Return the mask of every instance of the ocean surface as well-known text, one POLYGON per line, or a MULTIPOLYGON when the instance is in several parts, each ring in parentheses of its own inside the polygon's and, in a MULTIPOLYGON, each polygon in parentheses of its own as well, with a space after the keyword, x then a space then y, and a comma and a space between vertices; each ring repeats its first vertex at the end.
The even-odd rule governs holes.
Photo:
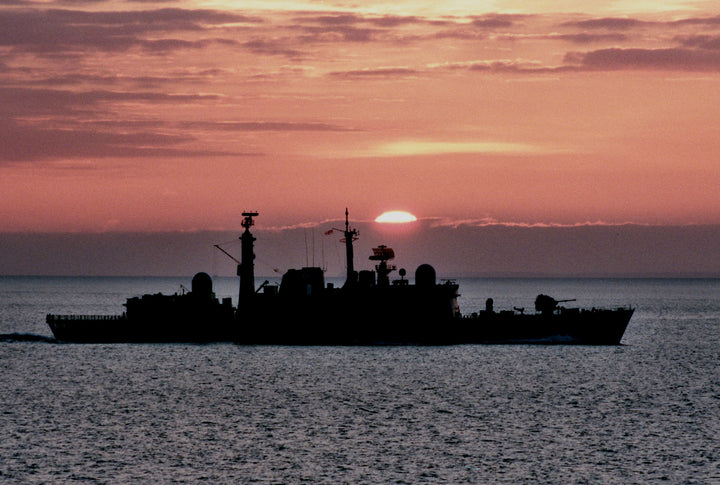
MULTIPOLYGON (((119 314, 126 297, 155 292, 174 293, 191 278, 118 278, 0 277, 0 483, 488 483, 621 484, 639 483, 720 484, 720 279, 459 279, 463 313, 478 311, 491 296, 497 310, 522 306, 531 311, 537 293, 577 299, 577 306, 633 306, 637 309, 620 346, 469 345, 438 347, 307 347, 212 345, 85 345, 49 343, 41 338, 52 336, 44 321, 45 313, 119 314), (33 334, 35 341, 23 341, 19 334, 33 334)), ((223 277, 214 281, 217 295, 236 297, 237 280, 223 277)))

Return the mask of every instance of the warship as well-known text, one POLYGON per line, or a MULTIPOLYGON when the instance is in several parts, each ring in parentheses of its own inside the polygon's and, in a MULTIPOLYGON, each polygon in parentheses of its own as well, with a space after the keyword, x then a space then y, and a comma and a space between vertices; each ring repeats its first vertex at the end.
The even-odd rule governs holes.
POLYGON ((390 274, 398 269, 389 262, 395 258, 394 249, 383 245, 374 248, 369 260, 375 263, 374 269, 355 271, 353 245, 358 236, 358 230, 351 228, 346 208, 344 229, 332 229, 343 233, 346 257, 346 281, 340 286, 325 282, 324 271, 319 266, 287 270, 278 285, 265 282, 256 288, 254 270, 254 237, 250 230, 259 212, 243 212, 240 261, 221 248, 217 247, 236 261, 239 280, 238 305, 234 307, 230 298, 216 299, 210 276, 202 271, 193 277, 190 291, 182 294, 166 295, 160 293, 128 298, 122 315, 66 315, 48 314, 46 320, 57 341, 79 343, 192 343, 231 342, 244 345, 444 345, 467 344, 557 344, 618 345, 634 312, 634 308, 592 309, 567 308, 561 305, 572 300, 558 300, 543 294, 536 296, 534 314, 520 309, 495 311, 492 298, 487 299, 485 309, 465 315, 461 313, 457 302, 459 285, 453 281, 438 281, 435 269, 429 264, 418 265, 411 283, 404 269, 398 270, 399 279, 390 280, 390 274))

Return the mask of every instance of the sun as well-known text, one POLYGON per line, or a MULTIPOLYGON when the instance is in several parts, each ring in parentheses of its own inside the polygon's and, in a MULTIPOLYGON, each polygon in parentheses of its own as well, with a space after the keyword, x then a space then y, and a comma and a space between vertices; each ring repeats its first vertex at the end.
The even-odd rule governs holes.
POLYGON ((380 215, 375 219, 375 222, 382 223, 405 223, 414 222, 418 219, 412 214, 408 212, 404 211, 387 211, 380 215))

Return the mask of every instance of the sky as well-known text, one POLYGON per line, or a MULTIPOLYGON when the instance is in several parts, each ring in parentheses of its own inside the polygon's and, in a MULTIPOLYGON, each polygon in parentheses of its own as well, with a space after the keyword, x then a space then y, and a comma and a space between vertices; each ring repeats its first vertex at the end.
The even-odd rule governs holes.
MULTIPOLYGON (((663 247, 663 228, 720 226, 720 88, 720 3, 712 1, 395 1, 226 1, 0 0, 0 231, 7 246, 24 234, 200 233, 238 231, 243 210, 258 210, 265 230, 321 227, 341 219, 346 206, 356 222, 365 223, 387 210, 407 210, 419 218, 419 227, 446 228, 439 245, 472 232, 467 248, 477 244, 478 229, 547 228, 602 228, 611 235, 628 226, 658 228, 652 237, 663 247)), ((710 241, 701 256, 715 272, 720 249, 710 241)), ((690 256, 698 247, 679 238, 672 250, 690 256)), ((523 236, 526 241, 543 240, 532 230, 523 236)), ((6 261, 0 267, 26 271, 6 261)), ((18 248, 6 246, 6 254, 17 254, 18 248)))

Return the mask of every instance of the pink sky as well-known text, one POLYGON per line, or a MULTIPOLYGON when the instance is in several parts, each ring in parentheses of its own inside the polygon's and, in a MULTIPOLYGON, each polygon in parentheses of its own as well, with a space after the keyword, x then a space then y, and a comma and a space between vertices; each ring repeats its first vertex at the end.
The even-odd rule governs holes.
POLYGON ((421 219, 522 224, 720 224, 720 3, 703 1, 601 2, 611 7, 586 7, 597 2, 382 2, 306 1, 216 2, 17 1, 0 5, 0 232, 238 230, 241 210, 260 210, 265 227, 318 222, 341 215, 347 205, 356 219, 366 221, 389 209, 408 210, 421 219))

